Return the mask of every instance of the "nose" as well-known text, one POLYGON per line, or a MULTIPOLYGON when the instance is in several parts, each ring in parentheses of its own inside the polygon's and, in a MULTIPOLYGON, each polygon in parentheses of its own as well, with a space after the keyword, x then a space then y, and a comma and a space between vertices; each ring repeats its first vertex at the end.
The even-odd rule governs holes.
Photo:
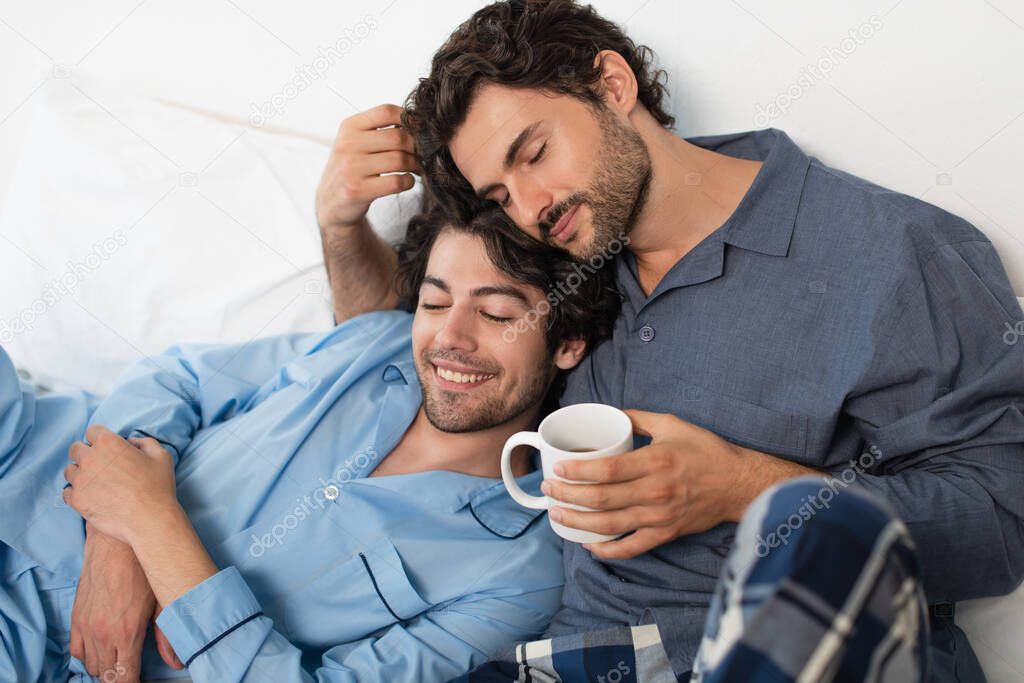
POLYGON ((553 204, 552 194, 535 178, 527 176, 518 178, 515 183, 508 186, 515 214, 510 216, 520 229, 535 237, 540 238, 540 230, 539 225, 545 215, 553 204))
POLYGON ((475 319, 475 313, 470 306, 453 306, 448 312, 441 327, 435 336, 435 342, 438 348, 445 349, 454 349, 472 352, 477 348, 474 331, 475 319))

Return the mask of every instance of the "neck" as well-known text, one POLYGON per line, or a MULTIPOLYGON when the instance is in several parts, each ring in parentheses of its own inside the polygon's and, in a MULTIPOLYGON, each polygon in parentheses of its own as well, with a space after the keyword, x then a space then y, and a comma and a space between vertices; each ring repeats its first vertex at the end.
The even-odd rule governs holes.
MULTIPOLYGON (((461 433, 450 433, 439 430, 430 422, 422 405, 418 414, 397 445, 376 468, 373 475, 390 475, 437 470, 447 470, 480 477, 500 478, 500 456, 505 443, 510 436, 519 431, 535 429, 538 421, 539 407, 532 409, 508 422, 485 430, 461 433)), ((530 470, 526 449, 521 447, 512 456, 512 470, 515 476, 522 476, 530 470)))
POLYGON ((745 160, 707 150, 692 144, 663 128, 641 107, 633 116, 633 122, 648 148, 652 166, 652 176, 646 203, 629 234, 631 250, 635 257, 643 290, 649 295, 664 275, 686 254, 724 223, 734 212, 762 166, 762 162, 745 160))

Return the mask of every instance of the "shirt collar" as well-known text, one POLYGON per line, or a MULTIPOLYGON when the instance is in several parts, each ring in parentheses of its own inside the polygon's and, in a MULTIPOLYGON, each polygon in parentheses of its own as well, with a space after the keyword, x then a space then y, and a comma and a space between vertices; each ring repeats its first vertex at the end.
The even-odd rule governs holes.
POLYGON ((783 130, 770 128, 761 130, 722 135, 687 138, 687 142, 716 152, 743 159, 762 161, 763 165, 751 186, 723 228, 723 241, 733 246, 774 256, 785 256, 788 252, 810 159, 783 130))
POLYGON ((640 286, 633 253, 626 251, 617 260, 618 281, 623 293, 640 309, 669 290, 707 282, 721 276, 724 272, 725 244, 773 256, 787 256, 810 160, 783 131, 776 129, 687 138, 689 143, 730 156, 764 162, 750 187, 733 213, 725 223, 705 238, 669 270, 648 297, 640 286))
MULTIPOLYGON (((469 505, 469 511, 477 522, 493 534, 506 538, 517 538, 546 511, 521 507, 509 495, 502 481, 450 472, 439 471, 431 474, 443 480, 436 486, 424 487, 416 496, 422 501, 453 513, 469 505)), ((397 442, 394 433, 403 433, 419 408, 419 400, 414 402, 402 400, 390 390, 397 388, 402 395, 414 395, 419 399, 421 390, 413 359, 409 358, 385 365, 381 372, 381 381, 389 386, 389 395, 385 403, 376 443, 379 452, 389 452, 397 442), (392 437, 386 441, 379 436, 386 431, 392 432, 392 437), (385 421, 393 428, 389 430, 385 428, 385 421), (400 401, 402 407, 391 401, 400 401)), ((541 495, 540 486, 543 476, 539 455, 535 453, 532 459, 533 471, 516 479, 521 488, 532 495, 541 495)), ((386 486, 399 481, 391 478, 378 479, 366 478, 367 483, 386 486)))
MULTIPOLYGON (((503 482, 500 481, 473 494, 469 501, 470 512, 479 524, 495 535, 506 538, 516 538, 523 534, 532 524, 543 516, 546 511, 523 507, 514 501, 506 489, 503 482)), ((527 474, 516 479, 520 487, 528 494, 542 496, 540 485, 543 479, 543 472, 540 465, 539 456, 535 454, 533 462, 535 469, 527 474)))

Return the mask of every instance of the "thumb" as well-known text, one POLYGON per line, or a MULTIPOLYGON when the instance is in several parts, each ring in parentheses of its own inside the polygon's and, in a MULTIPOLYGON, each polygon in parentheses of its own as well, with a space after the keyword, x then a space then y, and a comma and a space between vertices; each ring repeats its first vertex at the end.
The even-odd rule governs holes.
POLYGON ((173 669, 183 669, 184 665, 177 656, 167 638, 156 623, 156 619, 162 609, 157 604, 152 618, 153 622, 154 637, 157 649, 164 662, 173 669))
POLYGON ((166 453, 166 449, 157 441, 150 437, 132 437, 127 440, 134 446, 150 457, 159 457, 166 453))
POLYGON ((675 416, 671 414, 663 413, 657 413, 634 409, 629 409, 624 411, 632 422, 634 434, 651 437, 653 439, 658 439, 662 434, 665 428, 675 416))

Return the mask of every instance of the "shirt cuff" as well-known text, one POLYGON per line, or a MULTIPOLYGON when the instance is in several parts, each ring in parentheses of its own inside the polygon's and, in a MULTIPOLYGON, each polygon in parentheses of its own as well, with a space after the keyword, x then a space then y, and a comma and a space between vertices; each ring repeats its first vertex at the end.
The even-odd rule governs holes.
POLYGON ((194 658, 232 631, 263 614, 260 605, 235 566, 229 566, 210 577, 165 607, 155 621, 167 638, 180 660, 188 666, 194 658))
POLYGON ((174 445, 155 436, 140 429, 132 429, 128 435, 128 436, 136 438, 151 438, 158 442, 163 447, 167 450, 172 457, 173 467, 175 470, 180 460, 180 454, 178 450, 174 445))

